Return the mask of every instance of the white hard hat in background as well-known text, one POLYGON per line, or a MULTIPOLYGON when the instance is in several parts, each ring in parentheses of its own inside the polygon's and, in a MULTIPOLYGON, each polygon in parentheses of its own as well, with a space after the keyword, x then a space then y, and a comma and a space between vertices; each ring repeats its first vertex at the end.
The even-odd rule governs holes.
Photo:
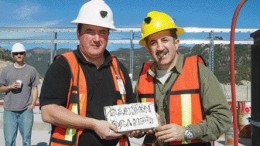
POLYGON ((79 12, 77 18, 70 23, 76 24, 80 23, 84 24, 88 24, 103 27, 108 28, 114 30, 116 29, 114 25, 113 16, 113 14, 111 8, 102 0, 92 0, 88 2, 87 2, 81 7, 79 12))
POLYGON ((19 52, 26 52, 24 45, 20 43, 15 43, 12 47, 11 53, 12 51, 12 53, 19 52))

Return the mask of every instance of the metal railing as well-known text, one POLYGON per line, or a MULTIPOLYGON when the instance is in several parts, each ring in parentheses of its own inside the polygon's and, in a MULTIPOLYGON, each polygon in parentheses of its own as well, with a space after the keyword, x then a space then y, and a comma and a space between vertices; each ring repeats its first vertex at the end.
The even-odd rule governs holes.
MULTIPOLYGON (((58 44, 77 44, 79 43, 76 36, 76 28, 64 27, 51 28, 49 27, 0 27, 0 44, 9 44, 19 42, 30 44, 50 44, 52 50, 50 53, 50 62, 52 64, 53 58, 56 54, 58 44)), ((195 35, 194 38, 181 38, 180 45, 186 45, 207 44, 210 46, 209 53, 209 67, 213 72, 214 68, 214 45, 221 44, 228 44, 230 43, 229 39, 218 40, 214 39, 214 36, 229 35, 230 31, 230 28, 206 28, 188 27, 184 27, 185 37, 188 35, 195 35), (195 36, 202 33, 204 35, 201 37, 195 36)), ((111 31, 110 36, 108 43, 113 45, 114 44, 128 44, 130 49, 130 59, 129 65, 130 63, 130 69, 129 73, 133 76, 133 69, 134 63, 133 65, 134 49, 136 45, 138 45, 140 34, 141 29, 137 27, 120 27, 115 31, 111 31)), ((248 38, 252 32, 256 31, 258 28, 238 28, 235 30, 236 34, 247 34, 246 37, 239 40, 235 40, 235 44, 242 44, 253 45, 253 40, 248 38)))

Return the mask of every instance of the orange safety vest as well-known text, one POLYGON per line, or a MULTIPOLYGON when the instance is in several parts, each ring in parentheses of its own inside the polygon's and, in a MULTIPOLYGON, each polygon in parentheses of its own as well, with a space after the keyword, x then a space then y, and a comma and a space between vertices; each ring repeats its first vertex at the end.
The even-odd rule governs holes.
MULTIPOLYGON (((75 113, 85 117, 87 112, 87 84, 85 76, 83 71, 78 62, 76 57, 73 52, 69 52, 62 54, 66 59, 69 64, 72 76, 71 78, 70 85, 70 89, 67 98, 67 104, 66 108, 75 113)), ((50 139, 50 146, 77 146, 78 144, 79 137, 82 133, 84 129, 65 128, 59 127, 55 127, 50 139)), ((126 100, 126 93, 122 94, 119 92, 120 88, 118 84, 118 80, 122 80, 124 85, 126 83, 125 82, 123 74, 119 67, 119 65, 118 61, 116 57, 112 56, 112 61, 110 65, 110 68, 112 75, 116 91, 117 91, 119 96, 121 97, 117 97, 117 104, 124 104, 126 100)), ((119 139, 119 145, 122 146, 126 146, 130 145, 129 142, 128 137, 127 139, 124 135, 123 137, 119 139)))
MULTIPOLYGON (((203 59, 198 56, 185 57, 184 67, 181 74, 178 75, 170 90, 166 95, 168 98, 168 112, 169 118, 167 123, 174 123, 182 126, 186 126, 191 124, 195 124, 200 122, 203 120, 204 114, 202 109, 202 105, 200 89, 199 73, 198 66, 198 62, 204 63, 203 59)), ((144 63, 142 71, 139 78, 138 86, 137 91, 141 102, 155 102, 155 86, 154 82, 153 77, 147 74, 147 71, 152 67, 153 63, 152 62, 144 63)), ((176 145, 203 142, 199 140, 195 139, 190 141, 174 141, 170 142, 170 145, 176 145)), ((149 138, 154 137, 150 135, 149 138)), ((155 142, 154 138, 152 141, 155 142)))

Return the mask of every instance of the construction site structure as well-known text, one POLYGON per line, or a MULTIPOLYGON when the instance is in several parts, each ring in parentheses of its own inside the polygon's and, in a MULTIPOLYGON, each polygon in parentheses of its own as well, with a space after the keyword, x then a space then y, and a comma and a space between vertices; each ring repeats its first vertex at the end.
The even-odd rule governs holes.
POLYGON ((252 62, 251 60, 252 66, 251 64, 252 80, 252 96, 251 100, 252 106, 251 104, 252 110, 251 116, 250 120, 252 132, 251 131, 252 139, 252 146, 255 146, 260 145, 260 89, 259 91, 260 83, 260 29, 250 35, 254 38, 254 43, 251 48, 251 54, 252 62))

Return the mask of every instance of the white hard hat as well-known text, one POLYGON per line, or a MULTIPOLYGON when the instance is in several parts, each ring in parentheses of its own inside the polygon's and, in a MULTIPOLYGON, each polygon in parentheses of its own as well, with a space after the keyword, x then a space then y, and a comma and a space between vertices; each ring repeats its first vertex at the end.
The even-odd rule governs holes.
POLYGON ((116 29, 114 25, 113 16, 113 14, 111 8, 102 0, 89 0, 91 1, 87 2, 81 7, 77 17, 75 20, 71 21, 71 23, 76 24, 80 23, 85 24, 93 25, 108 28, 114 30, 116 29))
POLYGON ((24 45, 20 43, 15 43, 12 47, 12 52, 11 50, 12 53, 19 52, 26 52, 24 45))

